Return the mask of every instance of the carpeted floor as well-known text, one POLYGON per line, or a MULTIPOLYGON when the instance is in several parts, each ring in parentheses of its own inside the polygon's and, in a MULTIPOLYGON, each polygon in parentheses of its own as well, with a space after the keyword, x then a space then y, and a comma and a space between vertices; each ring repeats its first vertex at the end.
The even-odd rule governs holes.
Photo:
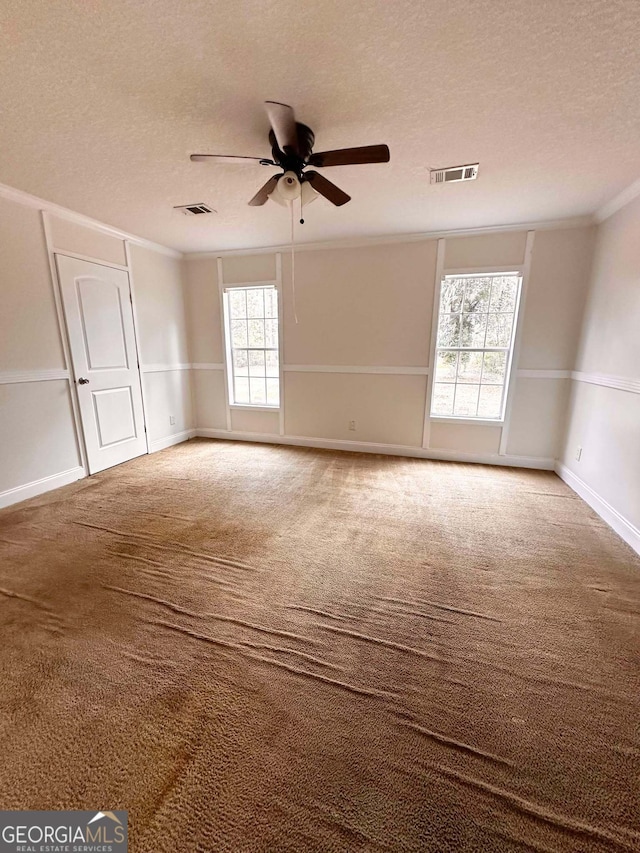
POLYGON ((640 561, 555 474, 283 447, 197 440, 137 460, 0 513, 0 808, 129 809, 130 850, 141 853, 270 851, 611 851, 640 850, 640 561))

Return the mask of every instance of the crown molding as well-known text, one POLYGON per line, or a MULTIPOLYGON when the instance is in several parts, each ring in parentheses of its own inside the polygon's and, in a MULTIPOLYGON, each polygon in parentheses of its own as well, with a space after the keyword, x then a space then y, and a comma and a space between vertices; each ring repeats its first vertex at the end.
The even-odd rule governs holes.
POLYGON ((183 258, 183 254, 178 251, 106 224, 92 218, 7 185, 0 183, 0 197, 56 216, 114 237, 169 256, 179 259, 183 258))
POLYGON ((628 204, 640 195, 640 177, 624 189, 597 210, 594 215, 594 218, 597 223, 603 222, 619 210, 628 204))
MULTIPOLYGON (((521 231, 566 229, 594 225, 594 217, 589 215, 565 219, 507 225, 485 226, 476 228, 454 229, 443 231, 423 232, 312 242, 295 244, 295 252, 334 249, 346 249, 397 243, 401 244, 452 237, 475 236, 500 232, 517 232, 521 231)), ((283 244, 263 247, 200 252, 186 252, 183 256, 186 261, 223 257, 268 254, 291 251, 291 244, 283 244)))

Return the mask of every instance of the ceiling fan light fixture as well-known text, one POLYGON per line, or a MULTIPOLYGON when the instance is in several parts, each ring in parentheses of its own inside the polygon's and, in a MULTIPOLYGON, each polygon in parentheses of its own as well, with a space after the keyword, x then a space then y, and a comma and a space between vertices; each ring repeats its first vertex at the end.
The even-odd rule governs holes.
POLYGON ((289 204, 289 202, 282 198, 277 189, 277 184, 274 189, 269 195, 269 199, 286 208, 289 204))
POLYGON ((279 195, 285 202, 292 201, 300 197, 301 193, 301 184, 295 172, 291 171, 286 171, 279 179, 274 193, 279 195))
POLYGON ((301 202, 303 208, 317 199, 319 194, 314 190, 310 183, 305 181, 305 182, 301 184, 301 202))

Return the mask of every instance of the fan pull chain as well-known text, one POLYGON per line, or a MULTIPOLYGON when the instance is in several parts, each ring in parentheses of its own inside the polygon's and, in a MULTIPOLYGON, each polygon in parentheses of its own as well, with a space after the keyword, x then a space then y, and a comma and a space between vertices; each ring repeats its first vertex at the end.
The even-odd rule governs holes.
MULTIPOLYGON (((295 323, 298 324, 298 320, 296 304, 295 273, 295 256, 294 233, 294 200, 291 200, 290 204, 291 218, 291 265, 292 287, 292 294, 294 315, 295 323)), ((302 203, 301 205, 301 211, 302 209, 302 203)))

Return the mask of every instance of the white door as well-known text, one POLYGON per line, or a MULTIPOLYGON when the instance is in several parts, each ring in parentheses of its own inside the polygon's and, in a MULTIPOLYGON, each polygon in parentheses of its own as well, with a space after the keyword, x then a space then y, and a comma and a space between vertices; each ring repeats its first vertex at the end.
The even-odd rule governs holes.
POLYGON ((56 259, 68 332, 89 469, 92 474, 147 452, 143 408, 128 275, 125 271, 57 254, 56 259))

